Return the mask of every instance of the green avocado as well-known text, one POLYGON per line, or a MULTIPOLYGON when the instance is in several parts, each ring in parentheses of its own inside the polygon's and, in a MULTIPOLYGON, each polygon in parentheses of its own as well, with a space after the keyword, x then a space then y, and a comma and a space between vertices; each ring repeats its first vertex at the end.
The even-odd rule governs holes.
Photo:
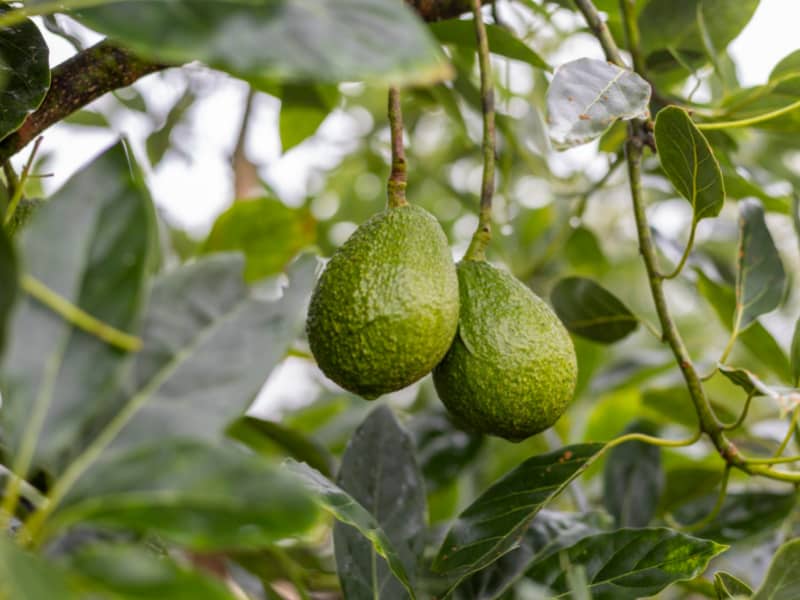
POLYGON ((445 355, 456 333, 459 313, 458 281, 455 267, 445 234, 436 219, 422 208, 407 205, 386 210, 365 221, 332 257, 317 284, 311 299, 306 326, 311 350, 324 374, 345 389, 370 399, 405 387, 426 375, 445 355))
POLYGON ((572 341, 563 325, 548 305, 517 279, 483 261, 467 260, 457 264, 461 309, 458 333, 448 353, 433 373, 437 393, 456 421, 465 428, 515 441, 519 441, 551 427, 565 411, 573 396, 577 374, 577 361, 572 341))

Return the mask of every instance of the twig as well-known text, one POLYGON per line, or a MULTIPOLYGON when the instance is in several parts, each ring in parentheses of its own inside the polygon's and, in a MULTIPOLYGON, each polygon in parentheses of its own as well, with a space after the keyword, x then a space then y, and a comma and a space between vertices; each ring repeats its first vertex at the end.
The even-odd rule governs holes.
POLYGON ((23 169, 19 180, 14 182, 14 191, 7 207, 3 224, 8 225, 12 219, 23 196, 25 185, 29 177, 32 166, 39 148, 44 137, 38 137, 35 143, 28 160, 23 169))
POLYGON ((399 90, 395 87, 390 87, 388 95, 388 117, 390 125, 391 141, 391 169, 387 184, 388 207, 395 208, 407 205, 406 195, 407 177, 407 168, 404 149, 403 121, 399 90))
POLYGON ((486 30, 481 11, 481 0, 472 0, 472 5, 478 49, 481 85, 481 96, 483 119, 483 171, 478 225, 465 256, 465 260, 481 260, 485 258, 485 250, 491 239, 492 198, 494 193, 496 140, 494 94, 490 52, 486 30))

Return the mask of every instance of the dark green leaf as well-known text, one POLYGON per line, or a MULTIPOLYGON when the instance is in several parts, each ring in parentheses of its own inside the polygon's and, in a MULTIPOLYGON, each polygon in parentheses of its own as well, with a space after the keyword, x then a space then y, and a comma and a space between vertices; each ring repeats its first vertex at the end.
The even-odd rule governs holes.
MULTIPOLYGON (((621 600, 654 595, 673 582, 692 578, 705 570, 709 560, 727 548, 712 541, 692 537, 666 528, 625 529, 604 533, 582 539, 563 553, 572 565, 585 567, 592 599, 597 600, 621 600)), ((568 597, 568 590, 559 552, 553 554, 539 561, 528 571, 527 576, 537 582, 547 586, 560 597, 568 597)))
POLYGON ((563 149, 586 143, 600 136, 618 119, 630 119, 647 113, 651 90, 650 85, 637 74, 601 60, 583 58, 562 65, 557 69, 547 92, 548 125, 551 139, 557 148, 563 149))
MULTIPOLYGON (((738 339, 748 350, 755 359, 768 368, 784 380, 788 380, 791 376, 789 362, 784 351, 771 334, 756 320, 751 326, 739 335, 738 339)), ((700 294, 708 300, 718 318, 728 331, 732 331, 736 302, 734 290, 712 280, 700 270, 695 269, 698 276, 697 284, 700 294)))
POLYGON ((16 259, 13 247, 4 229, 0 226, 0 282, 2 282, 2 286, 0 286, 0 357, 2 355, 5 344, 7 321, 18 292, 18 272, 16 259))
POLYGON ((385 82, 426 84, 447 77, 449 69, 437 45, 418 18, 402 3, 391 0, 351 0, 347 2, 330 2, 323 0, 254 2, 246 0, 224 0, 217 2, 190 0, 155 0, 145 3, 134 0, 74 10, 70 14, 90 27, 123 43, 144 57, 177 64, 197 60, 256 84, 263 79, 297 79, 333 82, 366 79, 385 82))
POLYGON ((783 297, 785 282, 785 272, 779 255, 765 221, 763 208, 759 202, 751 198, 740 203, 740 235, 737 265, 736 296, 736 311, 734 319, 734 330, 744 330, 759 316, 777 308, 783 297))
POLYGON ((80 110, 73 113, 61 121, 68 124, 88 127, 111 128, 111 125, 106 117, 102 113, 88 110, 80 110))
MULTIPOLYGON (((665 481, 661 463, 661 451, 658 447, 641 442, 633 441, 613 448, 608 454, 604 470, 603 498, 605 507, 614 518, 617 527, 645 527, 655 515, 665 481)), ((657 428, 645 421, 633 422, 624 433, 637 432, 652 435, 657 434, 657 428)))
POLYGON ((765 384, 753 373, 745 369, 732 367, 724 365, 718 365, 719 372, 735 385, 743 389, 747 394, 760 395, 765 395, 769 394, 769 390, 765 384))
POLYGON ((304 462, 328 477, 333 476, 334 458, 327 450, 314 440, 282 424, 245 415, 232 423, 226 430, 227 435, 245 444, 254 450, 268 456, 273 454, 273 446, 277 445, 282 448, 298 461, 304 462))
POLYGON ((553 452, 529 458, 492 485, 461 513, 448 532, 433 563, 433 569, 438 572, 456 575, 466 575, 490 564, 514 547, 518 538, 542 508, 561 493, 571 481, 581 473, 604 444, 579 444, 565 447, 553 452))
POLYGON ((724 571, 717 571, 714 575, 714 586, 717 596, 717 600, 726 600, 742 596, 748 599, 752 594, 752 590, 747 584, 731 574, 724 571))
POLYGON ((343 490, 306 464, 298 463, 290 458, 285 463, 286 468, 300 478, 311 492, 315 494, 321 507, 332 514, 338 521, 356 528, 364 537, 370 541, 377 554, 385 559, 393 573, 404 586, 413 599, 415 595, 403 561, 393 547, 387 535, 373 516, 359 503, 343 490))
POLYGON ((222 254, 197 261, 172 272, 156 282, 145 318, 142 349, 137 355, 126 393, 117 403, 109 405, 106 420, 125 406, 129 410, 138 408, 115 442, 120 445, 135 445, 164 435, 218 440, 229 422, 242 414, 255 398, 270 372, 284 356, 300 330, 305 316, 304 305, 314 283, 317 259, 309 255, 300 258, 289 267, 289 286, 279 300, 273 300, 261 290, 248 291, 242 280, 243 261, 239 255, 222 254))
POLYGON ((49 521, 50 534, 69 525, 88 522, 108 528, 155 534, 195 550, 254 549, 306 530, 316 522, 318 514, 313 499, 299 482, 261 457, 227 446, 212 446, 193 441, 156 437, 157 442, 134 450, 108 453, 78 481, 49 521))
POLYGON ((168 554, 158 555, 153 550, 138 546, 106 543, 91 545, 81 549, 69 559, 70 574, 80 577, 81 586, 91 593, 91 597, 100 597, 111 600, 148 600, 156 598, 163 600, 237 600, 221 581, 188 569, 174 561, 168 554))
POLYGON ((790 356, 793 380, 793 382, 796 386, 800 384, 800 318, 796 323, 794 333, 792 338, 790 356))
POLYGON ((720 167, 707 140, 694 124, 685 109, 669 105, 657 114, 655 128, 655 140, 662 168, 677 191, 691 203, 695 222, 705 218, 717 216, 724 205, 725 191, 720 167))
POLYGON ((426 482, 427 493, 431 493, 459 478, 474 460, 483 446, 484 436, 462 430, 455 426, 444 412, 430 412, 417 416, 408 426, 415 440, 417 458, 426 482))
MULTIPOLYGON (((509 30, 497 25, 487 24, 486 28, 490 51, 495 54, 527 63, 534 67, 550 71, 550 66, 524 42, 516 37, 509 30)), ((449 44, 475 51, 477 46, 474 20, 459 20, 451 19, 430 24, 430 28, 435 37, 443 44, 449 44)))
POLYGON ((794 539, 782 545, 775 554, 764 581, 754 594, 752 600, 796 600, 800 595, 800 571, 797 567, 800 562, 800 539, 794 539))
POLYGON ((171 138, 173 130, 180 124, 188 110, 195 101, 195 96, 190 87, 188 87, 181 96, 170 109, 161 127, 150 134, 146 141, 146 145, 147 155, 151 166, 156 167, 161 161, 171 146, 171 138))
POLYGON ((541 510, 525 532, 517 548, 500 557, 495 563, 465 579, 454 592, 454 599, 487 600, 498 598, 523 575, 530 567, 542 557, 572 546, 582 539, 599 533, 599 529, 589 523, 586 516, 545 510, 541 510))
MULTIPOLYGON (((795 505, 797 497, 794 493, 744 492, 740 493, 728 493, 719 514, 712 522, 696 531, 697 535, 721 542, 733 542, 752 536, 757 536, 780 524, 795 505)), ((701 520, 713 510, 718 495, 714 493, 681 506, 674 514, 679 523, 690 524, 701 520)))
MULTIPOLYGON (((0 29, 0 140, 19 128, 29 112, 37 108, 45 96, 50 84, 49 51, 46 43, 38 28, 31 20, 26 19, 16 25, 0 29)), ((5 3, 0 6, 0 15, 11 9, 5 3)))
POLYGON ((558 282, 551 292, 551 300, 557 314, 569 331, 593 341, 608 344, 621 340, 637 328, 638 320, 622 302, 604 288, 592 280, 581 277, 568 277, 558 282))
MULTIPOLYGON (((338 485, 356 501, 370 512, 385 533, 402 562, 413 586, 415 582, 416 560, 423 550, 427 511, 423 478, 415 459, 413 440, 398 424, 390 408, 384 405, 373 410, 356 431, 345 452, 337 481, 338 485)), ((403 583, 393 578, 389 565, 379 556, 371 543, 355 527, 338 521, 334 527, 334 544, 338 573, 345 596, 349 598, 373 597, 400 598, 404 596, 403 583)))
MULTIPOLYGON (((22 269, 61 296, 101 320, 123 331, 137 331, 146 292, 145 276, 152 260, 156 236, 152 203, 139 173, 124 144, 117 144, 68 181, 52 200, 40 207, 20 236, 22 269)), ((39 462, 56 469, 86 445, 85 430, 104 408, 117 387, 128 362, 128 355, 92 335, 76 329, 42 304, 28 296, 21 300, 14 314, 2 375, 6 385, 3 408, 0 414, 10 447, 15 448, 26 424, 31 417, 36 397, 50 404, 38 448, 39 462)))
POLYGON ((256 281, 268 276, 281 272, 292 259, 303 249, 312 245, 316 238, 316 223, 307 208, 290 208, 278 200, 269 198, 236 202, 217 219, 202 249, 203 253, 230 251, 242 251, 246 257, 245 280, 256 281))
POLYGON ((659 508, 660 513, 672 513, 681 505, 711 493, 718 485, 722 476, 722 472, 718 465, 714 464, 710 465, 706 462, 685 461, 677 466, 666 471, 666 482, 659 508))
POLYGON ((24 551, 15 544, 12 538, 4 532, 0 537, 0 597, 4 600, 47 600, 51 599, 68 600, 78 600, 78 596, 70 591, 64 574, 54 566, 47 563, 39 557, 24 551))
POLYGON ((335 105, 336 92, 335 88, 310 85, 294 84, 285 84, 281 92, 281 104, 279 120, 279 128, 282 150, 285 153, 315 133, 318 128, 329 114, 335 105))

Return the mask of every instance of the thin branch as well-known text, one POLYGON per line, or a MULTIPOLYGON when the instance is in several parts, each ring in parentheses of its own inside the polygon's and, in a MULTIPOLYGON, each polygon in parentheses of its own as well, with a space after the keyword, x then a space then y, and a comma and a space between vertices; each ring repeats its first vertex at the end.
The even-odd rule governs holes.
POLYGON ((407 205, 406 195, 407 177, 407 168, 404 149, 404 129, 399 89, 395 87, 390 87, 388 95, 388 105, 387 109, 391 136, 391 169, 387 184, 388 207, 395 208, 407 205))
POLYGON ((485 250, 491 239, 491 227, 492 205, 495 182, 495 165, 496 143, 495 110, 494 89, 492 73, 490 52, 487 34, 481 11, 481 0, 472 0, 472 5, 478 49, 481 86, 481 95, 483 119, 483 169, 479 218, 478 226, 465 256, 466 260, 482 260, 485 256, 485 250))

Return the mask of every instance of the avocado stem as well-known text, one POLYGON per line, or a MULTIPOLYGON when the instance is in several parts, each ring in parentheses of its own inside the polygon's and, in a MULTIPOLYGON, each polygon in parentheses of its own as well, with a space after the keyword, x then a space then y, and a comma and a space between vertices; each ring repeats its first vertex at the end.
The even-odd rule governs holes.
POLYGON ((391 86, 389 90, 388 99, 388 117, 390 125, 391 139, 391 169, 387 185, 388 207, 393 208, 406 206, 407 169, 403 141, 403 118, 398 87, 391 86))
POLYGON ((495 180, 496 129, 495 124, 495 104, 489 44, 486 30, 481 11, 481 0, 471 0, 474 18, 479 60, 481 87, 481 96, 483 119, 483 172, 478 226, 477 227, 465 256, 465 260, 485 260, 485 251, 491 240, 492 235, 491 226, 492 202, 495 180))

